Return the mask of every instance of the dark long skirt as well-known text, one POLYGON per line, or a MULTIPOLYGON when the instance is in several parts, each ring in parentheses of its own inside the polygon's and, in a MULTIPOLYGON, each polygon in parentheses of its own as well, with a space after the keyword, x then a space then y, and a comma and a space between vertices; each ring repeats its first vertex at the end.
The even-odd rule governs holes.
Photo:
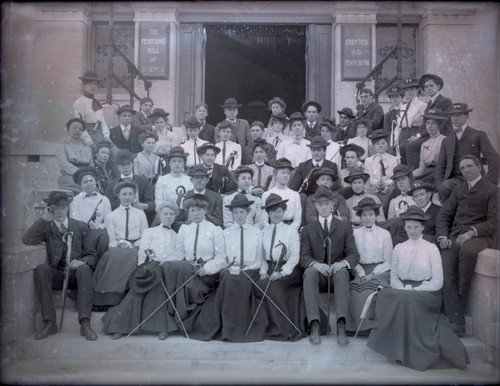
POLYGON ((118 304, 122 301, 128 288, 128 280, 131 273, 137 266, 138 252, 138 248, 120 248, 112 247, 104 254, 98 263, 94 275, 94 305, 101 306, 113 306, 118 304))
MULTIPOLYGON (((264 306, 260 309, 249 333, 245 335, 259 304, 256 294, 258 290, 245 274, 232 275, 227 269, 220 274, 220 283, 218 288, 209 296, 204 304, 196 309, 184 322, 190 338, 207 341, 214 339, 231 342, 254 342, 264 340, 267 326, 267 316, 264 306)), ((247 270, 245 271, 255 282, 259 276, 259 270, 247 270)))
POLYGON ((397 361, 404 365, 417 370, 425 370, 438 362, 442 359, 461 369, 465 368, 469 361, 465 348, 459 338, 453 331, 446 317, 440 313, 442 300, 440 291, 431 292, 403 290, 387 288, 380 291, 375 298, 375 321, 368 340, 368 347, 386 356, 391 360, 397 361))
MULTIPOLYGON (((268 316, 268 324, 265 337, 270 340, 287 341, 297 341, 307 335, 307 320, 304 297, 303 295, 302 278, 303 271, 300 267, 296 266, 291 275, 285 277, 272 282, 270 284, 267 291, 269 297, 284 313, 294 324, 299 330, 298 332, 292 325, 270 301, 265 297, 263 307, 268 316)), ((258 280, 258 286, 264 290, 269 282, 269 279, 258 280)), ((272 264, 269 264, 268 275, 272 275, 273 269, 272 264)), ((259 290, 256 296, 260 299, 264 296, 259 290)), ((326 322, 322 323, 326 326, 326 322)))
MULTIPOLYGON (((377 290, 378 286, 390 287, 389 279, 390 273, 387 271, 376 275, 370 280, 361 280, 358 276, 350 282, 349 315, 346 325, 346 330, 352 332, 356 331, 360 322, 360 316, 368 296, 377 290)), ((370 310, 362 324, 360 331, 361 334, 367 334, 372 327, 374 322, 374 304, 371 305, 370 310)), ((366 275, 370 274, 378 264, 361 264, 365 271, 366 275)))

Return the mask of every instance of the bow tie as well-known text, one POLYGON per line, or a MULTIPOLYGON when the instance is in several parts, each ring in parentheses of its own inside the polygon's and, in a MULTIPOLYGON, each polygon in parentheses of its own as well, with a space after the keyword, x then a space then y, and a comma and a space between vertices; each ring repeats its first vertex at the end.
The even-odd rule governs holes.
POLYGON ((353 192, 353 195, 356 196, 363 196, 364 194, 364 192, 360 193, 353 192))
POLYGON ((95 112, 102 109, 102 105, 95 99, 95 96, 89 93, 84 91, 83 94, 86 97, 92 100, 92 110, 95 112))
POLYGON ((97 196, 97 193, 95 192, 91 193, 89 193, 85 194, 84 198, 85 197, 97 196))
POLYGON ((165 230, 166 229, 170 230, 172 228, 169 226, 164 225, 162 226, 165 230))

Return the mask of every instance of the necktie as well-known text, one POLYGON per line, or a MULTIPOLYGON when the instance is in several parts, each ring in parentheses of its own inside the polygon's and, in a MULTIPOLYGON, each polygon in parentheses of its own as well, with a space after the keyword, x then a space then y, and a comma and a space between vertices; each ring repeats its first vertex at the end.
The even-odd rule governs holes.
POLYGON ((460 134, 462 130, 461 127, 457 127, 456 126, 455 131, 458 136, 460 134))
POLYGON ((125 239, 128 240, 129 234, 129 207, 127 207, 128 208, 125 208, 126 212, 126 216, 125 233, 125 239))
POLYGON ((194 164, 196 167, 197 163, 197 139, 195 139, 194 142, 194 153, 193 151, 194 157, 194 164))
POLYGON ((274 147, 276 148, 279 143, 279 136, 276 136, 273 142, 274 147))
POLYGON ((207 169, 207 177, 210 179, 212 177, 213 173, 213 169, 211 168, 209 169, 207 169))
POLYGON ((381 175, 382 177, 386 176, 386 169, 383 162, 382 158, 380 158, 379 161, 381 168, 381 175))
POLYGON ((427 105, 427 109, 430 109, 432 107, 433 101, 431 100, 430 99, 427 105))
POLYGON ((257 185, 258 187, 262 187, 261 183, 262 173, 262 166, 257 166, 258 170, 257 181, 257 185))
POLYGON ((129 138, 130 133, 128 128, 125 127, 122 129, 124 138, 125 138, 128 142, 129 138))
POLYGON ((323 228, 323 236, 324 238, 328 237, 328 222, 326 218, 325 217, 323 228))
POLYGON ((199 234, 199 224, 198 222, 195 235, 194 248, 193 252, 194 258, 194 260, 197 260, 197 246, 199 234))
POLYGON ((86 194, 85 195, 84 197, 87 198, 85 197, 97 196, 97 194, 98 193, 95 192, 86 194))
POLYGON ((270 252, 270 260, 273 261, 273 252, 274 244, 276 236, 276 225, 274 225, 271 239, 270 252))
POLYGON ((223 165, 225 165, 226 153, 226 142, 223 142, 222 156, 223 158, 223 165))
POLYGON ((95 99, 94 95, 84 91, 83 94, 86 97, 90 99, 92 99, 92 109, 94 112, 102 109, 102 105, 95 99))
POLYGON ((169 226, 163 225, 163 228, 170 230, 171 228, 169 226))
POLYGON ((243 226, 240 226, 240 267, 243 267, 244 265, 244 230, 243 226))
POLYGON ((65 223, 61 223, 60 230, 60 231, 63 235, 67 233, 68 229, 64 224, 65 223))

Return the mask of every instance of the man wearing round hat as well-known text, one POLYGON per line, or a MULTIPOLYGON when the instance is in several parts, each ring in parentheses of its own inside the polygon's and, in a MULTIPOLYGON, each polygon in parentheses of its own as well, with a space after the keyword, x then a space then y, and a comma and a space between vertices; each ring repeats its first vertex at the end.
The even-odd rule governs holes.
POLYGON ((276 157, 277 159, 286 158, 291 161, 293 167, 297 167, 301 163, 311 158, 310 150, 308 146, 310 142, 304 138, 305 124, 306 118, 299 112, 293 112, 289 119, 290 137, 282 142, 278 147, 276 157))
POLYGON ((139 130, 139 132, 153 131, 154 125, 149 122, 150 115, 153 107, 153 103, 152 99, 148 97, 145 97, 140 100, 139 105, 139 110, 133 116, 131 120, 131 125, 139 130))
POLYGON ((35 334, 35 339, 44 339, 53 334, 57 333, 56 313, 52 297, 53 288, 62 289, 63 285, 67 254, 67 235, 72 234, 72 243, 69 267, 70 269, 69 288, 78 288, 76 306, 78 310, 78 319, 80 323, 80 334, 85 336, 87 340, 96 340, 97 336, 90 326, 90 322, 93 300, 93 270, 96 264, 96 257, 88 226, 83 222, 68 218, 68 211, 71 198, 65 192, 57 191, 52 191, 47 199, 43 199, 47 204, 41 219, 35 222, 23 235, 23 243, 27 245, 36 245, 46 243, 48 262, 37 266, 34 272, 36 293, 40 302, 42 316, 44 323, 43 329, 35 334))
MULTIPOLYGON (((225 100, 224 105, 219 106, 223 108, 226 118, 223 122, 227 121, 233 124, 234 128, 233 132, 231 136, 231 141, 235 142, 240 144, 242 148, 246 146, 250 143, 251 137, 250 133, 250 129, 248 121, 244 119, 237 118, 238 114, 238 108, 243 105, 239 104, 235 98, 229 98, 225 100)), ((220 141, 219 130, 220 122, 215 129, 215 141, 218 142, 220 141)))
POLYGON ((319 293, 327 290, 328 280, 332 283, 334 292, 337 339, 338 345, 347 345, 348 341, 345 330, 349 303, 349 284, 350 276, 348 271, 354 268, 359 263, 359 256, 351 228, 349 224, 335 218, 332 213, 333 207, 333 191, 321 186, 314 194, 314 204, 319 214, 318 219, 302 228, 301 235, 301 247, 300 266, 305 270, 303 278, 304 295, 307 318, 311 328, 311 334, 309 339, 312 344, 319 344, 321 341, 319 328, 320 322, 319 293), (331 265, 328 265, 327 248, 326 238, 331 239, 331 265))
POLYGON ((492 183, 496 185, 498 183, 499 171, 499 156, 491 144, 485 132, 471 128, 467 123, 471 110, 466 103, 454 103, 450 112, 452 124, 454 129, 454 134, 446 137, 442 142, 440 152, 435 171, 434 179, 441 201, 445 202, 453 190, 455 186, 463 180, 458 165, 460 157, 470 154, 480 159, 484 159, 488 167, 488 172, 485 177, 492 183))
POLYGON ((195 111, 194 115, 198 120, 201 124, 199 137, 203 140, 213 143, 215 143, 215 127, 210 124, 205 120, 208 115, 208 105, 202 101, 195 106, 195 111))
POLYGON ((345 145, 349 139, 355 137, 356 135, 355 131, 352 128, 351 123, 356 117, 356 116, 350 107, 345 107, 340 110, 336 111, 339 115, 339 123, 336 127, 336 134, 332 139, 337 142, 341 142, 345 145))
POLYGON ((368 118, 371 122, 372 126, 372 130, 382 129, 383 127, 384 112, 382 107, 374 101, 374 95, 371 89, 366 88, 360 91, 359 96, 361 103, 358 107, 357 118, 368 118))
POLYGON ((138 153, 142 151, 142 147, 139 142, 139 130, 131 124, 132 116, 137 112, 128 105, 124 105, 117 110, 116 112, 119 122, 119 126, 112 128, 110 134, 111 141, 120 149, 125 149, 133 153, 138 153))
POLYGON ((93 71, 86 71, 83 76, 79 77, 83 85, 83 95, 76 100, 73 105, 74 113, 76 118, 80 118, 85 123, 84 130, 85 130, 82 134, 82 139, 88 145, 96 144, 104 140, 109 141, 110 139, 110 131, 104 118, 102 105, 94 98, 98 88, 99 80, 97 73, 93 71))
POLYGON ((206 143, 198 148, 198 155, 199 155, 202 167, 206 169, 208 178, 206 188, 211 190, 219 194, 223 194, 234 191, 236 189, 236 185, 231 174, 226 166, 217 164, 215 162, 216 157, 220 150, 218 147, 211 143, 206 143))
POLYGON ((309 140, 314 137, 320 135, 319 119, 319 115, 322 110, 322 105, 315 101, 307 101, 302 107, 302 111, 306 118, 305 127, 305 133, 304 137, 309 140))

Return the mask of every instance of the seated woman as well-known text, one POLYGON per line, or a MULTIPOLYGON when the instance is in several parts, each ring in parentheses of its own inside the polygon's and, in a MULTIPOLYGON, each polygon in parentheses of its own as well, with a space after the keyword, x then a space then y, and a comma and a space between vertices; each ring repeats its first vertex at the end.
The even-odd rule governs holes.
POLYGON ((229 270, 225 269, 219 275, 220 285, 208 298, 204 304, 196 309, 184 322, 190 338, 205 340, 216 339, 233 342, 251 342, 264 340, 267 323, 267 316, 265 312, 260 312, 251 333, 246 334, 247 329, 257 309, 259 301, 256 296, 257 289, 247 275, 255 282, 259 276, 259 270, 262 264, 262 234, 260 229, 246 223, 246 218, 250 211, 250 205, 254 202, 248 200, 246 196, 238 193, 227 207, 231 210, 234 222, 230 227, 224 230, 226 264, 233 263, 229 270), (243 269, 245 273, 240 272, 243 269))
POLYGON ((97 191, 97 178, 94 167, 84 167, 77 170, 73 176, 75 183, 81 186, 83 191, 74 197, 70 205, 69 212, 71 218, 84 222, 88 225, 92 241, 96 250, 97 262, 102 256, 108 249, 109 239, 105 224, 105 220, 108 214, 111 213, 111 205, 108 198, 97 191))
POLYGON ((432 109, 423 115, 425 127, 430 136, 428 140, 423 143, 420 152, 420 163, 418 168, 413 171, 414 177, 422 181, 429 183, 434 184, 434 172, 439 156, 441 144, 445 136, 440 134, 440 129, 449 119, 447 115, 440 109, 432 109))
POLYGON ((131 181, 122 181, 115 186, 114 191, 120 201, 120 206, 109 214, 106 219, 106 227, 109 237, 109 250, 103 255, 96 268, 94 275, 94 306, 111 306, 119 304, 124 297, 130 273, 137 267, 137 249, 142 234, 148 227, 145 212, 132 206, 137 190, 137 185, 131 181))
POLYGON ((112 146, 111 142, 107 141, 100 141, 96 146, 94 150, 94 166, 97 178, 98 188, 101 194, 105 194, 108 183, 119 176, 119 172, 114 162, 110 159, 112 150, 112 146))
POLYGON ((270 189, 273 185, 273 174, 274 168, 269 165, 274 165, 275 162, 270 162, 268 156, 271 149, 274 153, 274 157, 276 152, 275 152, 274 148, 263 139, 261 140, 256 140, 252 147, 253 161, 254 162, 247 166, 254 171, 252 179, 252 185, 251 194, 260 198, 264 192, 270 189))
MULTIPOLYGON (((267 295, 295 325, 295 327, 281 314, 268 298, 264 298, 261 313, 266 312, 268 316, 268 324, 265 336, 267 339, 285 341, 295 341, 305 336, 307 322, 304 299, 302 292, 302 280, 303 270, 299 267, 300 245, 299 234, 293 226, 285 224, 282 220, 287 207, 286 200, 275 194, 269 194, 262 208, 266 210, 271 224, 264 228, 262 240, 264 252, 264 261, 260 269, 260 279, 257 283, 264 291, 267 287, 267 295)), ((258 327, 255 321, 248 333, 252 334, 258 327)), ((262 299, 263 295, 259 290, 258 297, 262 299)))
POLYGON ((443 274, 441 257, 438 248, 422 238, 423 223, 429 216, 416 206, 411 206, 399 217, 405 220, 405 229, 410 239, 398 245, 393 250, 390 278, 391 288, 385 288, 377 294, 375 308, 375 321, 368 340, 368 347, 404 365, 417 370, 425 370, 443 359, 463 370, 469 362, 465 348, 446 318, 441 312, 442 299, 441 290, 443 283, 443 274))
MULTIPOLYGON (((381 204, 376 202, 373 198, 365 197, 359 202, 355 208, 357 216, 361 218, 362 226, 353 230, 353 232, 357 248, 360 258, 358 265, 354 267, 356 278, 350 282, 350 293, 349 310, 350 316, 347 321, 346 330, 354 332, 358 329, 360 321, 360 316, 367 298, 370 294, 377 290, 378 286, 389 287, 389 271, 391 266, 391 262, 393 247, 391 236, 388 231, 375 225, 376 218, 380 213, 381 204)), ((367 332, 373 326, 373 320, 367 319, 363 323, 360 332, 367 332)))
POLYGON ((209 203, 204 195, 196 194, 185 201, 184 206, 192 220, 191 224, 183 224, 180 228, 177 239, 176 258, 181 261, 167 261, 162 264, 163 277, 168 291, 173 297, 176 311, 170 302, 167 303, 168 314, 179 323, 178 327, 169 326, 169 333, 178 329, 182 330, 180 321, 184 320, 197 306, 203 304, 208 294, 216 288, 218 280, 217 273, 227 266, 224 248, 224 236, 221 228, 206 220, 206 214, 209 203))
POLYGON ((134 175, 142 175, 146 177, 150 183, 154 184, 158 171, 158 166, 160 159, 160 157, 154 153, 155 145, 158 139, 156 135, 150 131, 143 133, 139 136, 139 142, 144 150, 137 155, 133 162, 134 170, 134 175))
POLYGON ((365 118, 360 118, 353 121, 352 126, 356 134, 357 135, 353 138, 348 139, 347 144, 354 144, 360 146, 364 151, 360 158, 361 161, 363 161, 368 157, 374 155, 376 152, 373 145, 368 137, 368 133, 372 131, 372 125, 370 120, 365 118))
POLYGON ((163 262, 176 259, 177 234, 171 228, 179 210, 176 204, 171 201, 167 201, 156 209, 162 223, 154 228, 149 228, 144 231, 139 244, 138 268, 129 277, 130 290, 120 304, 108 311, 103 317, 103 332, 112 334, 112 339, 119 339, 124 334, 129 334, 143 321, 145 322, 134 332, 150 332, 157 333, 160 340, 165 340, 168 335, 168 325, 176 322, 169 318, 166 309, 166 304, 157 309, 167 298, 166 292, 164 288, 162 273, 160 266, 163 262), (159 278, 156 283, 153 279, 157 274, 159 278))
POLYGON ((74 173, 81 167, 86 166, 93 166, 92 149, 88 146, 87 146, 81 138, 84 128, 84 124, 82 120, 77 118, 73 118, 66 122, 66 130, 68 133, 68 137, 56 148, 55 153, 61 169, 58 179, 58 184, 59 188, 73 191, 75 195, 81 192, 82 188, 74 182, 73 177, 74 173))

